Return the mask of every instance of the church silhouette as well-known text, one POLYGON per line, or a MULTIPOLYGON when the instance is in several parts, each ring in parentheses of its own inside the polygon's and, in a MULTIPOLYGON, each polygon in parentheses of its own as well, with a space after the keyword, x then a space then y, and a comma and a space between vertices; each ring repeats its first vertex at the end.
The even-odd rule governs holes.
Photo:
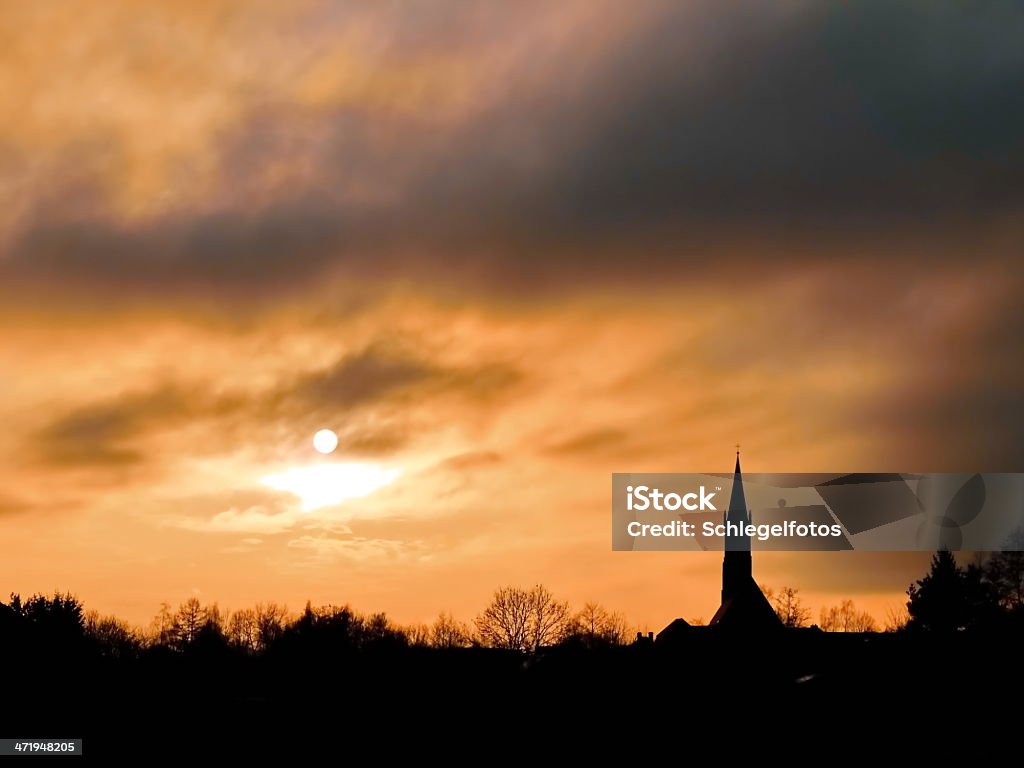
MULTIPOLYGON (((747 633, 774 632, 783 629, 782 622, 752 576, 751 540, 748 535, 731 535, 726 538, 722 572, 721 604, 707 628, 694 627, 682 618, 675 619, 657 635, 656 643, 670 643, 698 629, 717 630, 724 632, 742 631, 747 633)), ((746 504, 739 455, 737 450, 733 481, 728 509, 724 514, 724 522, 735 524, 741 532, 751 520, 751 513, 746 504)))

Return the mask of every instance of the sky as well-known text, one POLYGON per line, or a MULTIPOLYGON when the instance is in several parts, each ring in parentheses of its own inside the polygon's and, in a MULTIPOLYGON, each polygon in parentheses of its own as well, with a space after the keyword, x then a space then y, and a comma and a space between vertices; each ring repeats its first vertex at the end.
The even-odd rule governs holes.
MULTIPOLYGON (((593 599, 655 632, 677 616, 710 618, 719 604, 720 554, 611 552, 610 472, 729 472, 739 442, 746 471, 1016 471, 1022 469, 1024 170, 1024 8, 1018 2, 929 2, 564 0, 553 2, 36 1, 0 9, 0 584, 0 593, 72 590, 92 607, 144 625, 163 603, 195 596, 230 609, 272 599, 298 610, 309 600, 385 612, 401 623, 428 621, 443 609, 470 620, 499 585, 543 583, 576 606, 593 599), (334 463, 359 463, 361 477, 391 479, 363 498, 309 500, 309 483, 334 463), (325 458, 310 443, 318 428, 338 432, 339 449, 325 458)), ((767 586, 796 586, 812 609, 850 597, 882 619, 928 562, 926 554, 774 554, 755 557, 755 577, 767 586)))

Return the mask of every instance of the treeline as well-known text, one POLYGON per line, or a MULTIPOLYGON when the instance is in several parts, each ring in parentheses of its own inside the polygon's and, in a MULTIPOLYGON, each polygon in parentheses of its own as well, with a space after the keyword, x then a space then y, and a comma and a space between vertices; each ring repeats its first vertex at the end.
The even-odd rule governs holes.
POLYGON ((96 653, 105 658, 124 659, 147 653, 187 654, 192 652, 225 653, 254 656, 327 641, 336 649, 465 648, 480 647, 530 652, 549 646, 611 647, 627 643, 632 634, 624 618, 591 601, 573 613, 567 602, 556 599, 542 584, 531 588, 503 587, 495 591, 491 601, 470 625, 443 611, 432 624, 404 626, 392 622, 384 613, 360 614, 347 605, 315 607, 308 603, 298 615, 291 615, 285 606, 270 602, 235 611, 222 610, 216 603, 205 605, 193 596, 174 609, 165 602, 147 630, 139 629, 117 618, 88 611, 72 594, 36 595, 24 600, 14 593, 7 604, 0 602, 0 643, 36 648, 52 644, 96 653))
MULTIPOLYGON (((72 594, 34 595, 24 600, 16 593, 0 605, 0 650, 42 653, 58 649, 65 655, 85 654, 110 659, 126 659, 148 654, 182 655, 200 651, 244 657, 256 657, 308 646, 343 650, 492 648, 531 654, 543 648, 608 649, 630 643, 635 633, 623 617, 591 601, 575 611, 540 584, 529 588, 502 586, 472 622, 463 622, 443 611, 432 624, 398 625, 382 613, 361 614, 347 605, 306 606, 299 614, 290 614, 285 606, 270 602, 235 611, 222 610, 216 603, 204 605, 194 596, 174 608, 164 603, 148 629, 139 629, 115 617, 88 611, 72 594)), ((974 557, 974 561, 962 567, 950 552, 935 554, 929 572, 908 588, 906 606, 891 610, 883 628, 889 632, 946 634, 980 630, 1024 629, 1024 552, 1008 551, 974 557)), ((826 632, 878 632, 877 620, 848 599, 822 609, 815 625, 826 632)), ((778 591, 763 588, 784 625, 792 628, 811 626, 811 611, 804 606, 797 589, 786 587, 778 591)))
MULTIPOLYGON (((777 592, 769 586, 760 586, 784 626, 790 628, 799 628, 813 626, 826 632, 878 632, 880 628, 878 623, 869 612, 859 609, 852 599, 844 599, 838 605, 824 606, 820 609, 818 621, 812 625, 812 611, 804 605, 798 589, 791 587, 784 587, 777 592)), ((892 609, 884 627, 885 631, 899 631, 905 628, 907 621, 906 609, 892 609)))
MULTIPOLYGON (((973 561, 962 567, 950 551, 940 551, 933 556, 928 574, 908 587, 906 605, 890 609, 882 629, 888 632, 921 632, 946 633, 979 630, 1017 628, 1024 623, 1024 550, 1024 532, 1017 532, 1011 537, 1006 551, 991 553, 975 553, 973 561)), ((837 605, 822 607, 817 625, 824 632, 880 632, 879 624, 870 613, 858 609, 852 600, 846 599, 837 605)), ((793 628, 811 626, 811 612, 803 603, 796 588, 785 587, 778 591, 762 585, 762 589, 785 626, 793 628)))
MULTIPOLYGON (((908 588, 908 630, 947 633, 994 629, 1019 628, 1024 624, 1024 551, 1006 551, 980 556, 966 566, 960 566, 950 552, 942 551, 933 556, 929 573, 908 588)), ((1024 539, 1017 538, 1016 545, 1024 544, 1024 539)))

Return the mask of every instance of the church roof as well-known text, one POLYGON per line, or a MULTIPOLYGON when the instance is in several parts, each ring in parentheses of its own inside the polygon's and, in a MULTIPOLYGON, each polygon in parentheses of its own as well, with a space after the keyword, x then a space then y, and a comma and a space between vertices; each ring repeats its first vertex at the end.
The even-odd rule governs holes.
POLYGON ((768 630, 781 628, 781 621, 766 597, 754 581, 750 579, 745 587, 736 595, 723 601, 709 624, 714 627, 752 631, 768 630))
POLYGON ((693 631, 694 627, 688 623, 685 619, 677 618, 664 628, 657 636, 656 640, 659 644, 667 642, 672 643, 679 640, 693 631))

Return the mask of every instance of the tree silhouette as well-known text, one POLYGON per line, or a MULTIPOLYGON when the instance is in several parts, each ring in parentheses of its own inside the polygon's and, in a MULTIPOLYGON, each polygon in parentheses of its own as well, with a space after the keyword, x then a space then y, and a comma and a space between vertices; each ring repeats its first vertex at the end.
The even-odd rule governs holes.
POLYGON ((231 645, 248 653, 257 653, 260 649, 260 638, 257 620, 256 611, 251 609, 242 609, 232 612, 227 621, 226 632, 228 640, 231 645))
POLYGON ((361 650, 387 651, 408 647, 408 639, 404 633, 390 622, 385 614, 379 613, 367 617, 359 615, 348 606, 337 607, 329 605, 315 608, 309 602, 296 620, 284 627, 279 638, 272 641, 272 650, 304 648, 315 655, 324 655, 361 650))
POLYGON ((283 633, 287 620, 288 614, 286 606, 280 605, 274 602, 257 603, 255 610, 255 620, 257 636, 257 650, 263 650, 269 647, 283 633))
POLYGON ((897 606, 890 606, 887 610, 885 622, 885 632, 899 632, 905 630, 909 622, 910 618, 906 605, 902 604, 897 606))
POLYGON ((126 623, 113 616, 100 616, 99 612, 91 611, 85 615, 84 629, 87 635, 91 637, 100 655, 107 658, 120 659, 135 658, 142 648, 142 640, 139 632, 126 623))
POLYGON ((181 603, 174 619, 173 629, 177 645, 180 649, 186 647, 194 642, 198 636, 201 628, 206 620, 206 613, 198 599, 194 596, 181 603))
POLYGON ((12 605, 17 603, 23 617, 41 631, 52 635, 76 636, 84 633, 84 614, 82 605, 73 595, 56 592, 51 599, 37 593, 22 604, 18 596, 13 596, 12 605))
POLYGON ((993 553, 984 566, 985 577, 991 585, 1002 607, 1011 612, 1024 610, 1024 529, 1018 529, 1009 536, 1002 551, 993 553))
POLYGON ((400 631, 405 635, 408 641, 409 645, 420 648, 432 647, 431 636, 431 626, 424 623, 417 623, 402 627, 400 631))
POLYGON ((573 618, 571 624, 567 629, 568 638, 577 640, 587 647, 595 647, 615 645, 620 645, 628 642, 631 633, 627 624, 621 615, 608 612, 605 608, 594 602, 586 602, 583 607, 573 618))
POLYGON ((222 623, 219 619, 219 613, 215 605, 207 609, 207 617, 200 627, 191 648, 200 653, 207 654, 218 654, 222 655, 229 650, 229 644, 223 629, 222 623))
POLYGON ((777 594, 773 594, 771 602, 776 613, 784 626, 793 628, 805 626, 810 617, 810 610, 804 606, 798 594, 799 590, 791 587, 783 587, 777 594))
POLYGON ((5 613, 5 619, 34 652, 65 653, 83 651, 87 639, 84 610, 81 602, 70 593, 55 592, 51 598, 37 593, 23 601, 19 594, 12 594, 5 613))
POLYGON ((563 638, 568 628, 570 614, 567 602, 558 602, 543 585, 536 585, 529 593, 532 618, 530 643, 534 651, 543 646, 557 642, 563 638))
POLYGON ((225 618, 216 602, 204 608, 203 613, 203 621, 201 629, 214 630, 222 634, 224 630, 225 618))
POLYGON ((852 600, 847 599, 842 601, 839 605, 821 609, 819 627, 826 632, 876 632, 878 628, 877 624, 871 614, 865 611, 859 611, 852 600))
POLYGON ((484 644, 493 647, 524 651, 530 648, 531 601, 527 590, 514 587, 504 587, 496 590, 491 602, 475 620, 476 627, 484 644))
POLYGON ((408 639, 401 631, 390 622, 385 613, 376 613, 364 618, 357 617, 355 625, 358 637, 358 642, 362 647, 387 648, 405 647, 408 643, 408 639))
POLYGON ((933 556, 929 573, 908 588, 908 611, 910 615, 908 628, 943 633, 956 632, 986 624, 995 617, 999 603, 991 586, 984 577, 984 571, 980 566, 972 564, 962 569, 948 550, 941 550, 933 556))
POLYGON ((431 646, 437 648, 457 648, 466 647, 472 644, 472 630, 465 624, 457 620, 449 613, 441 612, 438 617, 428 631, 428 641, 431 646))
POLYGON ((162 602, 159 611, 154 618, 151 624, 151 635, 153 644, 158 646, 171 647, 175 645, 175 619, 172 613, 170 604, 166 602, 162 602))
POLYGON ((496 590, 491 602, 475 620, 476 627, 483 643, 491 647, 534 652, 543 646, 552 644, 562 639, 569 628, 569 611, 567 603, 557 601, 543 585, 537 585, 530 589, 507 586, 496 590))

